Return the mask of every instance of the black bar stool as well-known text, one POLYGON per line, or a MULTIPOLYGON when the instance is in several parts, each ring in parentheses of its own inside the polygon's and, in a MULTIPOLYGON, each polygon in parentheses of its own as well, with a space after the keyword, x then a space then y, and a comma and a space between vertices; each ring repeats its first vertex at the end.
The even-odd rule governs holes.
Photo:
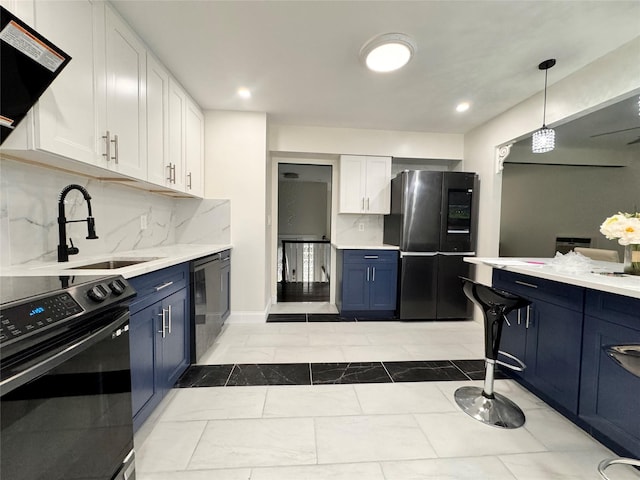
POLYGON ((516 295, 481 284, 467 278, 461 277, 463 284, 463 291, 470 300, 481 308, 484 318, 485 368, 484 387, 462 387, 456 390, 454 396, 456 403, 464 412, 477 420, 492 426, 511 429, 521 427, 525 421, 524 413, 514 402, 502 395, 494 392, 493 388, 496 363, 520 372, 526 368, 523 362, 512 355, 505 352, 499 351, 499 347, 502 329, 507 313, 530 305, 530 301, 516 295), (498 353, 516 362, 517 366, 498 360, 498 353))
MULTIPOLYGON (((628 345, 620 345, 602 346, 607 355, 623 368, 635 376, 640 377, 640 344, 632 344, 628 345)), ((623 464, 636 467, 640 467, 640 460, 625 458, 614 458, 603 460, 598 466, 598 471, 602 478, 606 480, 610 480, 604 471, 610 466, 616 464, 623 464)))

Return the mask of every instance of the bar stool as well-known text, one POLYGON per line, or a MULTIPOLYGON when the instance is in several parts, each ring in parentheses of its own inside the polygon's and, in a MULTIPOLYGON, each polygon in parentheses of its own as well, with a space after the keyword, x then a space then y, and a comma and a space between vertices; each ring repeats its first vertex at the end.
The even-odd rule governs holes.
POLYGON ((454 396, 457 405, 468 415, 486 424, 497 427, 512 429, 522 426, 525 421, 524 413, 514 402, 502 395, 494 392, 493 386, 496 364, 518 371, 523 371, 526 367, 524 363, 512 355, 505 352, 499 351, 499 347, 502 329, 507 313, 530 305, 530 301, 516 295, 478 283, 467 278, 461 277, 463 284, 463 291, 470 300, 481 308, 484 318, 485 368, 484 387, 461 387, 456 390, 454 396), (497 359, 499 353, 519 364, 515 365, 506 363, 497 359))
MULTIPOLYGON (((640 377, 640 344, 633 344, 629 345, 619 345, 603 346, 604 351, 620 366, 635 376, 640 377)), ((625 458, 604 459, 598 466, 598 471, 602 478, 606 480, 610 480, 604 471, 610 466, 616 464, 623 464, 636 467, 640 467, 640 460, 625 458)))

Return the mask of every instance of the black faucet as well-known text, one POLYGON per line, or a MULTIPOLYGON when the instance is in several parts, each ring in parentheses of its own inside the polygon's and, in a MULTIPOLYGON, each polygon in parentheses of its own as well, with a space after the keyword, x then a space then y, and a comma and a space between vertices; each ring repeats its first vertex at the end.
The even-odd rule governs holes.
POLYGON ((59 233, 58 256, 58 262, 67 262, 69 259, 69 255, 78 254, 80 250, 73 245, 73 241, 69 239, 71 246, 67 246, 66 241, 66 223, 87 222, 88 232, 87 239, 99 239, 95 232, 95 222, 92 215, 91 202, 90 204, 91 197, 85 188, 76 184, 72 184, 65 187, 61 192, 58 205, 58 219, 59 233), (64 199, 69 192, 75 189, 81 192, 87 204, 88 210, 88 217, 84 220, 76 220, 66 221, 64 199))

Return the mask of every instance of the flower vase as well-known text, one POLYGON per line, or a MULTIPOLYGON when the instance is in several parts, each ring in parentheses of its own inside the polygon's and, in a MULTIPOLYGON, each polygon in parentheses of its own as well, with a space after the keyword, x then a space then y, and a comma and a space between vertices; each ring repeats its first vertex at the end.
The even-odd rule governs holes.
POLYGON ((624 273, 634 275, 640 275, 640 244, 630 244, 625 246, 624 255, 624 273))

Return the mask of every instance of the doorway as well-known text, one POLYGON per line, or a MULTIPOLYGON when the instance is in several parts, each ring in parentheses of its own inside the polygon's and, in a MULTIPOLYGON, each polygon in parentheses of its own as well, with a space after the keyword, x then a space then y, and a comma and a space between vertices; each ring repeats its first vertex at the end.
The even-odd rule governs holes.
POLYGON ((332 191, 332 167, 328 165, 282 163, 278 164, 278 209, 277 262, 277 302, 328 302, 330 298, 331 264, 331 248, 330 244, 332 191))

